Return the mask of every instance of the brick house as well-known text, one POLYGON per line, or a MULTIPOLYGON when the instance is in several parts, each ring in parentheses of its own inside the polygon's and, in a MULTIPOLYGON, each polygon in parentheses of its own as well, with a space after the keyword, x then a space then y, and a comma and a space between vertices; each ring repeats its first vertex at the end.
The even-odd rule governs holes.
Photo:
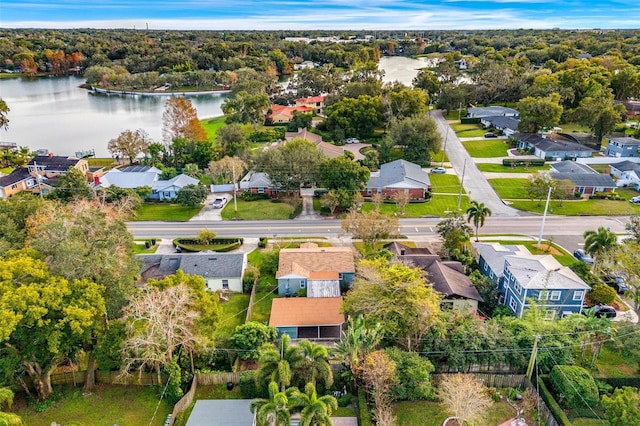
POLYGON ((431 184, 428 174, 419 165, 403 160, 397 160, 392 162, 381 165, 379 170, 371 173, 370 177, 365 189, 361 194, 365 197, 370 197, 374 194, 380 193, 385 197, 390 198, 401 192, 408 193, 411 199, 424 199, 427 192, 431 190, 431 184))

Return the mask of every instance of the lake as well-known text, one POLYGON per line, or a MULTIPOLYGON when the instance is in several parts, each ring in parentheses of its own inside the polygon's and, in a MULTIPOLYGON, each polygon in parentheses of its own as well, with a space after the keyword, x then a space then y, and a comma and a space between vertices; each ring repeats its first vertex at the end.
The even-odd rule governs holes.
MULTIPOLYGON (((57 155, 73 155, 77 151, 94 149, 97 157, 111 157, 106 147, 109 140, 115 138, 124 130, 144 129, 154 140, 160 141, 162 137, 162 115, 167 97, 149 96, 95 95, 79 87, 85 81, 80 76, 65 77, 23 78, 0 79, 0 96, 6 101, 9 108, 9 130, 0 134, 0 141, 14 142, 34 150, 44 148, 57 155)), ((409 86, 420 68, 431 65, 428 58, 415 59, 400 57, 382 57, 378 67, 385 71, 384 82, 399 81, 409 86)), ((189 96, 201 119, 222 115, 221 106, 227 95, 220 94, 189 96)))
MULTIPOLYGON (((10 109, 8 116, 10 121, 8 131, 0 133, 0 140, 16 143, 20 146, 27 146, 33 150, 44 148, 57 155, 72 155, 77 151, 94 149, 97 157, 111 157, 106 147, 109 140, 115 138, 124 130, 142 128, 155 140, 160 141, 162 137, 162 115, 167 97, 157 96, 93 95, 88 90, 78 87, 85 82, 80 76, 65 77, 0 79, 0 95, 6 102, 10 109)), ((220 94, 189 96, 198 112, 198 116, 202 118, 218 116, 222 115, 221 106, 227 95, 220 94)))

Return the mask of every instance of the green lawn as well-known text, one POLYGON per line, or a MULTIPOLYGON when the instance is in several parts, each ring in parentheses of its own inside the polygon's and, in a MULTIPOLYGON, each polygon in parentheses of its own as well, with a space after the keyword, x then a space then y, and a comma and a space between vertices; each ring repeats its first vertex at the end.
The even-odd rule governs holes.
POLYGON ((484 172, 501 173, 536 173, 537 171, 548 170, 552 167, 546 164, 541 166, 519 166, 515 167, 505 166, 501 164, 489 163, 476 163, 476 165, 480 171, 484 172))
POLYGON ((476 158, 486 158, 505 157, 508 155, 507 151, 509 147, 507 143, 503 140, 497 139, 488 139, 490 140, 467 141, 462 143, 470 155, 470 156, 476 158))
MULTIPOLYGON (((633 204, 628 201, 598 200, 583 200, 571 201, 565 200, 560 207, 560 202, 556 200, 551 200, 549 207, 549 214, 573 216, 585 215, 600 216, 618 216, 635 215, 640 214, 640 206, 633 204)), ((538 201, 522 200, 511 200, 511 207, 531 212, 543 213, 545 204, 544 200, 538 208, 538 201)))
POLYGON ((272 292, 260 292, 256 292, 254 305, 252 314, 251 321, 255 321, 263 323, 268 323, 270 316, 272 300, 278 296, 272 292))
POLYGON ((580 124, 574 122, 570 122, 568 123, 563 123, 558 126, 562 129, 562 133, 571 133, 575 132, 584 133, 589 133, 591 132, 589 128, 580 124))
POLYGON ((73 388, 62 391, 62 399, 44 411, 38 413, 33 405, 24 411, 16 413, 22 416, 25 423, 30 426, 50 426, 54 421, 63 425, 88 426, 137 425, 148 425, 163 426, 167 415, 173 410, 163 399, 160 403, 158 410, 151 422, 155 410, 159 400, 158 388, 149 386, 133 386, 99 385, 95 391, 84 396, 81 388, 73 388))
POLYGON ((451 128, 455 131, 456 135, 461 138, 472 137, 482 137, 487 131, 482 125, 478 124, 470 124, 454 123, 450 124, 451 128))
POLYGON ((225 116, 221 116, 219 117, 209 118, 201 120, 201 124, 205 131, 209 140, 214 142, 217 138, 217 133, 219 129, 225 125, 225 116))
MULTIPOLYGON (((397 417, 397 424, 400 426, 404 425, 409 426, 421 425, 422 426, 441 426, 444 420, 449 416, 446 412, 442 405, 437 402, 427 401, 407 401, 394 404, 394 412, 397 417)), ((505 402, 500 402, 492 405, 487 411, 482 421, 476 425, 483 426, 495 426, 515 416, 514 410, 505 402)))
POLYGON ((216 339, 221 340, 229 338, 234 332, 236 327, 245 323, 246 311, 248 307, 250 296, 242 294, 232 294, 228 301, 221 301, 220 303, 222 310, 219 324, 215 334, 216 339))
POLYGON ((203 206, 192 208, 183 206, 179 204, 159 203, 143 203, 137 208, 134 216, 129 220, 138 221, 188 221, 200 211, 203 206))
POLYGON ((432 151, 430 152, 431 164, 433 166, 439 166, 441 162, 449 162, 449 158, 443 148, 437 153, 436 153, 432 151))
POLYGON ((116 165, 113 158, 87 158, 88 164, 91 167, 101 167, 110 168, 116 165))
POLYGON ((151 245, 151 239, 143 239, 141 240, 135 240, 134 253, 137 254, 148 254, 155 253, 158 248, 158 245, 159 239, 156 239, 156 244, 151 246, 149 247, 151 248, 146 248, 145 243, 148 241, 151 245))
POLYGON ((494 189, 501 198, 510 200, 517 199, 528 199, 528 196, 525 187, 528 181, 526 178, 496 178, 492 179, 488 179, 489 182, 494 189))
POLYGON ((10 174, 14 169, 13 167, 7 167, 5 168, 0 168, 0 173, 6 175, 10 174))
POLYGON ((271 200, 264 200, 248 201, 238 200, 237 205, 238 209, 237 216, 234 212, 233 203, 227 204, 222 212, 222 216, 223 220, 231 220, 236 218, 247 220, 288 219, 294 211, 294 207, 287 203, 279 200, 275 202, 271 200))
MULTIPOLYGON (((445 216, 446 212, 456 210, 458 197, 457 194, 444 195, 442 194, 434 194, 430 200, 424 203, 411 203, 406 206, 404 217, 433 217, 441 217, 445 216)), ((395 214, 398 210, 395 203, 385 203, 380 206, 380 212, 387 214, 395 214)), ((464 212, 469 206, 468 195, 463 195, 461 199, 460 208, 464 212)), ((375 207, 373 203, 369 202, 365 202, 363 206, 364 211, 373 210, 375 207)))
POLYGON ((626 359, 620 352, 605 345, 602 349, 596 363, 597 370, 592 372, 595 377, 623 377, 636 376, 638 373, 638 360, 626 359))
MULTIPOLYGON (((432 193, 439 194, 446 193, 450 194, 452 193, 457 194, 460 189, 460 181, 457 175, 443 174, 430 174, 429 177, 432 187, 432 193)), ((463 195, 465 192, 463 187, 463 189, 463 195)))

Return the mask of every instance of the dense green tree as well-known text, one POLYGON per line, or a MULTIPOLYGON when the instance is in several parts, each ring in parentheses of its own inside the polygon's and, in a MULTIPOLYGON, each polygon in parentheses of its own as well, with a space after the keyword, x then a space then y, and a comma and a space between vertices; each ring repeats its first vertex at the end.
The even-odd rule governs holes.
POLYGON ((427 95, 425 91, 419 88, 413 89, 408 88, 400 83, 386 86, 383 91, 382 100, 383 113, 387 122, 391 122, 391 118, 395 118, 401 120, 411 117, 424 115, 427 107, 427 95))
POLYGON ((316 389, 313 383, 307 383, 304 389, 304 392, 293 390, 289 398, 294 409, 300 411, 300 426, 331 426, 332 422, 330 418, 331 414, 338 409, 338 404, 336 398, 330 395, 326 395, 318 397, 316 389))
POLYGON ((392 121, 389 130, 389 134, 395 145, 404 146, 404 159, 408 161, 423 165, 428 164, 431 159, 431 152, 439 152, 441 148, 441 136, 437 129, 435 121, 429 117, 423 115, 392 121))
POLYGON ((339 206, 345 210, 352 207, 354 195, 364 190, 370 174, 368 169, 360 164, 349 159, 344 156, 334 158, 326 159, 320 164, 320 176, 319 185, 330 190, 336 191, 341 190, 339 201, 339 206))
POLYGON ((444 256, 454 259, 458 259, 462 254, 468 251, 469 241, 473 231, 461 213, 455 211, 446 214, 445 219, 439 222, 436 228, 437 232, 443 238, 443 246, 445 251, 444 256))
POLYGON ((264 122, 265 115, 270 103, 269 96, 265 93, 257 93, 253 94, 246 91, 240 91, 227 99, 222 106, 223 111, 227 117, 226 119, 227 123, 252 123, 254 130, 258 130, 258 124, 264 122))
POLYGON ((232 157, 240 153, 243 153, 248 147, 248 143, 246 139, 246 136, 240 125, 236 123, 231 123, 219 129, 218 131, 216 140, 222 152, 221 156, 227 156, 232 157))
POLYGON ((441 87, 437 102, 437 108, 449 111, 466 109, 468 105, 476 102, 477 95, 475 86, 471 84, 461 83, 463 84, 443 83, 441 87))
POLYGON ((0 99, 0 130, 3 129, 8 129, 9 120, 7 116, 7 115, 10 110, 10 109, 5 101, 1 98, 0 99))
POLYGON ((629 217, 629 221, 625 225, 625 229, 632 238, 636 243, 640 243, 640 215, 633 215, 629 217))
POLYGON ((141 154, 146 154, 151 141, 147 133, 143 129, 138 129, 134 131, 128 130, 122 131, 117 138, 111 139, 108 143, 108 150, 112 155, 121 156, 128 159, 130 165, 141 154))
MULTIPOLYGON (((24 423, 21 418, 17 414, 6 412, 0 411, 0 424, 8 426, 24 426, 24 423)), ((5 407, 10 409, 13 404, 14 394, 10 389, 6 388, 0 388, 0 409, 4 409, 5 407)))
POLYGON ((259 357, 259 350, 265 343, 274 343, 277 336, 275 328, 253 321, 237 326, 230 340, 232 347, 238 351, 238 356, 244 360, 257 360, 259 357))
POLYGON ((625 114, 625 109, 623 105, 614 103, 614 97, 610 89, 600 91, 594 95, 583 98, 574 114, 578 122, 589 127, 599 142, 601 142, 604 136, 614 130, 617 125, 623 121, 625 114))
POLYGON ((419 72, 412 82, 414 87, 420 88, 426 91, 429 97, 429 98, 433 98, 439 91, 441 84, 440 80, 437 77, 431 70, 425 70, 420 70, 419 72))
POLYGON ((322 382, 325 389, 329 389, 333 384, 333 373, 329 361, 328 351, 325 346, 311 342, 305 339, 299 341, 298 348, 303 358, 300 375, 302 379, 301 383, 311 383, 315 386, 318 382, 322 382))
POLYGON ((492 214, 491 210, 482 203, 475 200, 471 200, 471 206, 466 210, 467 216, 467 222, 473 222, 475 229, 476 238, 476 242, 479 241, 478 234, 479 228, 483 226, 486 218, 492 214))
POLYGON ((420 356, 417 352, 405 352, 395 347, 391 347, 384 350, 396 364, 396 370, 397 381, 391 385, 390 390, 394 400, 398 401, 413 400, 425 400, 433 397, 434 391, 430 379, 430 375, 434 370, 433 364, 425 357, 420 356))
POLYGON ((624 426, 633 424, 640 419, 640 389, 626 386, 621 388, 617 388, 611 396, 605 394, 602 398, 602 404, 605 410, 607 419, 611 426, 624 426))
POLYGON ((518 130, 522 132, 531 133, 536 133, 543 129, 549 129, 558 125, 563 111, 563 107, 559 104, 560 96, 556 93, 552 93, 545 97, 527 97, 519 101, 517 108, 520 113, 520 121, 518 125, 518 130))
POLYGON ((324 125, 328 130, 334 133, 341 131, 344 136, 351 137, 366 137, 370 135, 374 129, 382 124, 381 98, 377 96, 362 95, 357 98, 344 98, 333 104, 327 107, 327 118, 324 125))
POLYGON ((301 351, 297 346, 290 345, 290 337, 285 334, 280 337, 280 340, 277 345, 266 345, 261 348, 259 359, 260 367, 256 376, 256 382, 260 385, 264 385, 269 382, 275 382, 279 385, 282 392, 295 381, 297 376, 305 364, 305 361, 301 351))
POLYGON ((310 129, 312 126, 312 122, 313 114, 309 113, 303 113, 298 111, 294 111, 293 116, 289 123, 287 123, 287 131, 291 132, 295 132, 302 128, 306 128, 310 129))
POLYGON ((287 393, 283 392, 278 392, 278 383, 271 381, 268 386, 269 398, 259 398, 252 401, 250 407, 251 412, 255 414, 257 426, 289 426, 291 418, 290 411, 290 405, 288 398, 287 393))
POLYGON ((87 179, 83 172, 76 168, 72 167, 58 178, 58 182, 54 189, 47 198, 63 200, 61 201, 68 202, 75 200, 86 199, 94 197, 94 192, 87 182, 87 179))
POLYGON ((585 231, 583 235, 585 242, 584 247, 585 251, 597 259, 617 244, 617 235, 604 227, 599 227, 597 231, 591 230, 585 231))
POLYGON ((206 200, 208 193, 207 189, 203 185, 197 184, 198 185, 191 184, 187 185, 179 190, 176 197, 176 201, 182 205, 193 208, 200 206, 206 200))
POLYGON ((11 197, 0 200, 0 255, 5 254, 8 250, 24 248, 27 235, 27 223, 29 219, 43 204, 43 200, 30 193, 22 192, 11 197))
POLYGON ((355 389, 362 374, 362 365, 366 356, 375 350, 384 337, 381 323, 376 323, 373 325, 366 325, 363 314, 355 316, 349 316, 346 329, 342 331, 341 338, 339 342, 333 347, 332 353, 346 368, 355 389))

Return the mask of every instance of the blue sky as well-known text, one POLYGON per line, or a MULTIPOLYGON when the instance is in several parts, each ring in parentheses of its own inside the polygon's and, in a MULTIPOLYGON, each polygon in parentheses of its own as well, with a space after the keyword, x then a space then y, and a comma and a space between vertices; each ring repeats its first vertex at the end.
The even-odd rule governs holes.
POLYGON ((452 29, 549 28, 640 28, 640 2, 624 0, 363 0, 100 0, 0 0, 0 27, 11 28, 29 27, 42 28, 144 28, 148 23, 149 29, 209 29, 213 30, 338 29, 364 30, 385 29, 416 29, 433 30, 452 29))

